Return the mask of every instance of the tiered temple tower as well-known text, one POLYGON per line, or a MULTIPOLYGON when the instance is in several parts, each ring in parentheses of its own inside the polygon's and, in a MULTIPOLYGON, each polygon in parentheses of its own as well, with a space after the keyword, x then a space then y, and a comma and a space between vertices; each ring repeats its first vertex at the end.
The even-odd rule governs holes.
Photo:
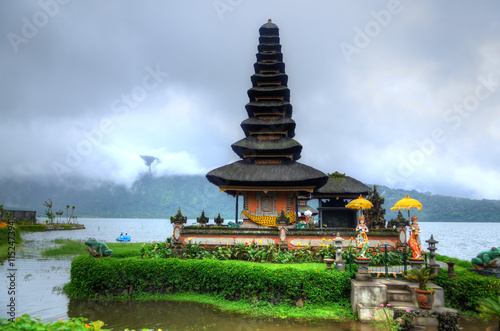
MULTIPOLYGON (((210 171, 206 176, 208 180, 219 187, 223 191, 237 198, 241 194, 244 198, 242 217, 246 226, 275 226, 275 218, 283 209, 293 222, 297 216, 297 196, 312 193, 315 189, 324 185, 328 179, 327 175, 316 169, 296 162, 300 157, 302 146, 294 139, 296 122, 292 119, 292 106, 290 102, 290 91, 287 85, 288 77, 285 73, 285 66, 279 38, 279 28, 270 20, 259 29, 260 34, 257 57, 257 61, 254 65, 255 74, 251 76, 252 88, 248 90, 249 102, 245 107, 249 118, 240 123, 246 137, 232 144, 232 149, 242 160, 210 171)), ((236 199, 236 220, 238 217, 238 199, 236 199)))

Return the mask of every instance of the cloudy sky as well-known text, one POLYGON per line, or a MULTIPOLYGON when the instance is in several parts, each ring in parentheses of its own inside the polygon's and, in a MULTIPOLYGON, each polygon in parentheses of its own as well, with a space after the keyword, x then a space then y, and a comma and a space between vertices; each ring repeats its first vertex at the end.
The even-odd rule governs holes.
POLYGON ((0 179, 10 178, 69 181, 75 176, 112 181, 128 185, 148 169, 139 155, 153 155, 161 160, 153 168, 157 175, 180 174, 201 174, 238 159, 229 146, 244 136, 239 124, 246 118, 245 106, 257 48, 259 27, 271 18, 279 27, 297 129, 295 139, 303 145, 301 162, 326 172, 339 171, 367 183, 434 193, 483 199, 500 199, 500 18, 500 4, 496 1, 467 2, 445 1, 317 1, 265 0, 103 1, 40 0, 40 1, 0 1, 0 149, 0 179))

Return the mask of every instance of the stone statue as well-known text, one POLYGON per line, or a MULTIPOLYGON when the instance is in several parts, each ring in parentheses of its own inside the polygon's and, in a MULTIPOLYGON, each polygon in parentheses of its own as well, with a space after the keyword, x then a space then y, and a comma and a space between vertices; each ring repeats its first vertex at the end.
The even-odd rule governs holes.
POLYGON ((411 231, 411 234, 409 239, 408 242, 409 247, 412 249, 412 258, 415 259, 421 259, 421 253, 422 249, 420 237, 419 238, 420 229, 418 223, 418 219, 415 215, 411 219, 412 222, 410 227, 411 231))
POLYGON ((367 258, 365 255, 369 247, 368 237, 367 236, 366 232, 369 232, 369 230, 365 223, 365 218, 362 214, 359 218, 359 221, 356 230, 358 234, 356 238, 356 243, 357 247, 361 249, 360 252, 360 257, 363 258, 367 258))
POLYGON ((230 221, 228 223, 228 227, 237 228, 239 228, 243 223, 243 221, 239 222, 238 221, 234 222, 230 221))
POLYGON ((114 252, 110 249, 108 247, 104 242, 99 242, 95 239, 94 238, 90 238, 84 243, 88 246, 88 250, 91 255, 97 258, 104 257, 102 256, 108 257, 112 256, 114 252))
POLYGON ((297 229, 302 229, 307 228, 307 223, 300 221, 301 222, 297 222, 297 224, 293 227, 297 229))
POLYGON ((498 248, 494 247, 489 250, 480 252, 475 259, 474 257, 471 261, 476 268, 476 269, 493 268, 500 268, 500 247, 498 248))

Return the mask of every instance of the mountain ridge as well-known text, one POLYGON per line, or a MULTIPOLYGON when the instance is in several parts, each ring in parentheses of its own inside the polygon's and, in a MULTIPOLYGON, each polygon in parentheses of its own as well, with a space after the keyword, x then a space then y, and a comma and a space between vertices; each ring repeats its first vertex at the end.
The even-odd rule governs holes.
MULTIPOLYGON (((104 218, 154 218, 167 219, 176 214, 179 207, 184 215, 191 219, 199 217, 204 209, 206 216, 214 219, 219 213, 227 220, 234 219, 235 211, 235 198, 221 192, 202 175, 181 175, 161 177, 154 177, 148 174, 135 181, 131 187, 107 182, 96 183, 74 178, 72 186, 54 182, 38 183, 34 181, 1 180, 0 203, 8 210, 36 210, 38 215, 44 215, 45 208, 41 205, 50 198, 54 204, 54 211, 64 210, 63 220, 65 215, 67 205, 76 207, 75 214, 79 217, 104 218)), ((389 211, 395 202, 409 195, 423 204, 422 210, 411 209, 411 215, 417 215, 420 221, 471 222, 475 221, 490 222, 500 222, 500 200, 477 200, 453 197, 400 189, 394 189, 381 185, 377 185, 380 196, 385 196, 386 221, 396 217, 397 211, 389 211)), ((311 200, 308 204, 317 208, 317 200, 311 200)), ((243 205, 240 197, 239 212, 243 205)), ((403 210, 403 216, 407 217, 407 212, 403 210)))

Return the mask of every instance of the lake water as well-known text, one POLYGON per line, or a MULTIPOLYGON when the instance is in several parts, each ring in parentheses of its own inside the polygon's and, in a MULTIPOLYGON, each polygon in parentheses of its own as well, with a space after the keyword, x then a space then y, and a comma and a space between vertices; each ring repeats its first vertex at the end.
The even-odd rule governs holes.
MULTIPOLYGON (((15 263, 16 275, 16 316, 26 313, 45 321, 81 316, 94 320, 98 319, 106 321, 106 327, 121 330, 126 327, 139 329, 143 327, 167 330, 196 330, 205 327, 209 330, 289 330, 298 328, 302 330, 324 330, 326 326, 310 325, 300 325, 283 321, 263 321, 256 319, 246 319, 236 316, 218 313, 203 305, 162 302, 117 302, 107 303, 85 300, 69 300, 61 291, 62 287, 69 282, 69 274, 71 259, 48 259, 41 256, 40 251, 44 248, 55 245, 51 241, 58 238, 85 240, 91 237, 107 242, 113 242, 120 232, 127 232, 132 238, 132 242, 142 242, 163 241, 172 234, 172 226, 170 220, 148 219, 79 219, 79 223, 85 224, 86 230, 42 232, 44 233, 26 233, 22 235, 25 241, 18 249, 15 263)), ((491 235, 500 233, 500 223, 437 223, 421 222, 420 227, 422 232, 421 237, 425 249, 428 245, 424 243, 433 234, 435 239, 440 242, 436 245, 438 254, 469 260, 482 250, 500 246, 497 235, 491 235)), ((7 277, 10 273, 8 264, 4 262, 0 267, 1 281, 0 307, 6 307, 10 296, 6 294, 10 283, 7 277)), ((370 326, 348 323, 329 325, 327 329, 336 330, 373 330, 370 326)), ((0 318, 8 318, 6 308, 1 308, 0 318)), ((470 330, 475 330, 473 325, 470 330)))

